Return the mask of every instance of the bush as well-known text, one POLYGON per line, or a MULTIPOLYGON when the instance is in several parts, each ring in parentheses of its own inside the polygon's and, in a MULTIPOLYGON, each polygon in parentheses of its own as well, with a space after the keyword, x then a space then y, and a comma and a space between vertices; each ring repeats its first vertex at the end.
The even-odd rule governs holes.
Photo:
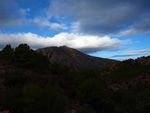
POLYGON ((81 105, 77 110, 77 113, 95 113, 95 112, 92 108, 88 107, 85 103, 82 107, 81 105))
POLYGON ((8 89, 4 89, 2 90, 1 88, 0 93, 0 108, 3 108, 5 110, 10 110, 11 112, 12 113, 22 113, 23 111, 22 112, 23 106, 22 99, 21 94, 22 96, 22 91, 20 89, 16 88, 10 88, 8 89))
POLYGON ((141 92, 137 92, 134 90, 129 91, 124 94, 123 96, 123 100, 121 106, 122 104, 121 109, 121 113, 150 113, 150 108, 149 110, 150 102, 150 89, 147 89, 141 92))
POLYGON ((25 104, 24 111, 26 113, 65 113, 66 109, 66 99, 62 92, 61 91, 58 86, 54 85, 56 86, 46 85, 46 86, 42 88, 36 85, 29 84, 25 89, 23 99, 25 104))
POLYGON ((104 88, 103 85, 104 84, 101 84, 100 80, 98 80, 94 78, 90 78, 82 82, 82 84, 81 84, 78 92, 77 93, 79 100, 81 100, 82 103, 85 103, 90 106, 97 112, 112 113, 113 113, 114 110, 112 105, 107 102, 106 103, 107 96, 103 88, 104 88))
POLYGON ((15 72, 7 73, 4 74, 4 80, 5 78, 4 85, 7 87, 13 88, 11 87, 22 88, 24 86, 27 81, 27 78, 23 73, 16 71, 15 72))

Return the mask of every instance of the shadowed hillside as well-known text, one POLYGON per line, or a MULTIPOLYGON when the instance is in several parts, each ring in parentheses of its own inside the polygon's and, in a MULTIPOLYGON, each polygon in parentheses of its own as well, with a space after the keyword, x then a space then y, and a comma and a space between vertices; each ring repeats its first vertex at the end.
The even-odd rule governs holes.
MULTIPOLYGON (((50 63, 48 58, 39 54, 31 49, 27 44, 21 44, 13 50, 9 44, 0 52, 0 111, 8 110, 12 113, 72 113, 74 110, 74 113, 149 113, 150 99, 150 56, 146 57, 142 57, 135 60, 131 59, 113 64, 111 64, 97 70, 88 70, 80 72, 77 72, 68 66, 62 66, 63 64, 59 65, 59 63, 50 63)), ((50 49, 52 49, 56 58, 60 57, 61 58, 64 53, 63 58, 83 58, 83 56, 90 60, 95 58, 86 55, 73 49, 62 47, 58 48, 54 47, 50 49), (60 53, 59 57, 57 55, 60 53)))
POLYGON ((112 90, 127 89, 133 86, 135 86, 144 83, 150 84, 150 56, 147 57, 142 57, 134 60, 132 59, 127 60, 120 62, 117 64, 111 65, 106 67, 101 70, 101 79, 105 79, 103 80, 107 81, 108 87, 114 89, 112 90))
POLYGON ((117 61, 109 59, 103 58, 93 57, 85 54, 81 52, 71 48, 69 48, 65 46, 60 46, 62 47, 49 47, 36 50, 39 53, 45 56, 47 56, 50 62, 51 65, 52 63, 56 62, 61 65, 66 65, 73 69, 78 70, 95 69, 99 69, 109 64, 117 63, 117 61))

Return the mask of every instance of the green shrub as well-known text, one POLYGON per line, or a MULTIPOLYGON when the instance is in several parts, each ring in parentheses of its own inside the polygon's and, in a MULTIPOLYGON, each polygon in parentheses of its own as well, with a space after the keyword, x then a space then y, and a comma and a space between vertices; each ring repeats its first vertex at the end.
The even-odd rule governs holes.
POLYGON ((77 113, 97 113, 94 111, 95 110, 89 107, 85 104, 82 106, 81 106, 77 109, 77 113))
POLYGON ((65 113, 66 109, 66 98, 61 91, 58 86, 55 85, 55 86, 48 85, 42 88, 36 85, 29 84, 29 86, 28 84, 24 91, 23 99, 25 104, 24 111, 26 113, 65 113))
POLYGON ((22 73, 17 71, 13 72, 6 73, 3 75, 5 80, 4 81, 4 85, 7 87, 13 88, 11 87, 21 88, 25 85, 27 81, 27 77, 22 73))

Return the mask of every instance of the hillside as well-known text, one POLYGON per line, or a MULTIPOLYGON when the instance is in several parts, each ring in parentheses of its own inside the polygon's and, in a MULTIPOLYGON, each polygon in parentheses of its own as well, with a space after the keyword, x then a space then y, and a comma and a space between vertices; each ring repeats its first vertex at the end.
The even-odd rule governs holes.
POLYGON ((60 46, 62 47, 49 47, 35 50, 39 53, 45 56, 47 56, 50 62, 51 65, 52 63, 56 62, 61 65, 66 65, 75 70, 79 70, 94 69, 99 69, 109 64, 113 64, 118 62, 117 61, 109 59, 103 58, 93 57, 85 54, 81 52, 71 48, 64 46, 60 46))
MULTIPOLYGON (((150 56, 146 57, 142 57, 135 60, 131 59, 113 64, 108 65, 100 69, 96 70, 88 70, 80 72, 76 72, 75 70, 69 69, 69 66, 62 66, 58 64, 53 63, 49 65, 49 59, 33 50, 26 44, 21 44, 13 50, 10 45, 7 45, 0 54, 0 111, 8 110, 12 113, 73 113, 71 112, 78 113, 149 113, 150 99, 150 56)), ((64 51, 59 48, 57 53, 64 51)), ((67 48, 74 53, 74 51, 79 52, 74 50, 67 48)))
POLYGON ((127 89, 130 87, 138 85, 144 83, 149 84, 150 82, 150 56, 148 57, 143 57, 136 59, 135 60, 131 59, 124 61, 117 63, 119 64, 111 65, 106 67, 101 70, 101 79, 107 81, 108 87, 114 89, 112 90, 127 89))

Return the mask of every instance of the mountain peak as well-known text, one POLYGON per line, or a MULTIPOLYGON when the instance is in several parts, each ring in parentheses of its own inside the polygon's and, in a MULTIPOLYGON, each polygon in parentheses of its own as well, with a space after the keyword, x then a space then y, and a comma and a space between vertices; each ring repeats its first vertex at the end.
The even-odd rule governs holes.
POLYGON ((64 45, 62 46, 58 46, 61 48, 70 48, 64 45))
POLYGON ((52 63, 57 62, 61 65, 67 65, 73 69, 77 70, 80 71, 78 70, 94 69, 99 69, 109 64, 116 63, 117 61, 109 59, 94 57, 87 55, 75 49, 70 48, 66 46, 62 46, 58 47, 50 47, 38 49, 36 51, 41 54, 48 57, 48 58, 50 62, 51 65, 52 63))

